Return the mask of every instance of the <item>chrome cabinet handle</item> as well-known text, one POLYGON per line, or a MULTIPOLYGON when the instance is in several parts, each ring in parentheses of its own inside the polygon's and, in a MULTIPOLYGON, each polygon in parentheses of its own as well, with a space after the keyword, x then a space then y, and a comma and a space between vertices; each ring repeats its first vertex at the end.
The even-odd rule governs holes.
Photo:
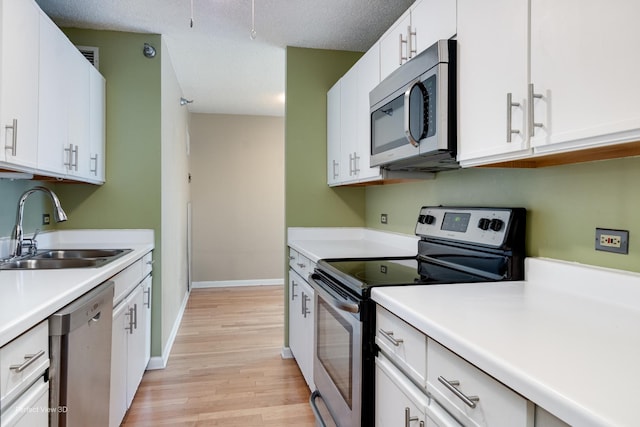
POLYGON ((90 172, 97 176, 98 168, 98 154, 95 155, 90 157, 90 162, 95 162, 95 167, 93 168, 92 169, 90 165, 90 172))
POLYGON ((295 287, 299 285, 294 281, 292 279, 292 293, 291 300, 293 301, 297 295, 296 293, 295 295, 295 287))
POLYGON ((15 157, 17 153, 17 119, 13 119, 12 121, 12 125, 9 125, 5 126, 5 129, 12 129, 12 132, 11 145, 7 145, 5 141, 5 150, 10 149, 11 149, 11 155, 15 157))
POLYGON ((349 155, 349 175, 352 176, 353 174, 354 169, 352 165, 353 163, 353 157, 351 153, 349 155))
POLYGON ((125 330, 129 331, 129 334, 133 334, 134 326, 133 319, 134 313, 133 315, 134 308, 130 307, 128 311, 125 315, 129 316, 129 326, 124 328, 126 329, 125 330))
POLYGON ((403 61, 407 61, 408 59, 408 55, 403 56, 402 51, 403 44, 407 45, 407 40, 404 39, 402 33, 400 33, 399 36, 399 65, 403 65, 403 61))
POLYGON ((417 49, 412 42, 412 37, 416 37, 416 43, 415 43, 417 46, 417 33, 416 31, 412 31, 410 24, 407 28, 408 53, 408 58, 411 59, 417 53, 417 49))
POLYGON ((357 152, 354 152, 353 155, 353 175, 357 175, 356 176, 359 174, 360 170, 358 167, 358 161, 360 158, 361 157, 357 155, 357 152))
POLYGON ((339 165, 339 163, 334 160, 333 161, 333 179, 336 179, 339 175, 339 173, 335 171, 339 165))
POLYGON ((9 369, 18 373, 20 373, 30 366, 32 364, 39 358, 45 354, 45 350, 41 350, 34 354, 27 354, 24 356, 25 360, 22 364, 18 365, 9 365, 9 369))
POLYGON ((143 304, 148 308, 150 308, 151 298, 150 300, 151 289, 150 287, 142 292, 147 296, 147 301, 143 304))
POLYGON ((304 292, 302 292, 302 314, 305 319, 309 313, 310 315, 310 311, 308 309, 307 302, 311 301, 310 300, 310 297, 304 292))
POLYGON ((72 159, 73 145, 69 143, 69 147, 63 149, 66 154, 66 161, 62 164, 67 167, 68 170, 71 170, 73 166, 72 159))
POLYGON ((455 380, 451 381, 446 380, 443 376, 439 376, 438 381, 444 385, 444 386, 461 400, 468 406, 471 408, 475 408, 477 406, 475 402, 477 402, 480 400, 478 396, 468 396, 461 392, 456 386, 460 385, 459 381, 455 380))
POLYGON ((402 343, 403 343, 403 339, 393 337, 393 331, 384 331, 383 329, 379 329, 379 333, 385 338, 390 341, 393 345, 397 347, 402 343))
POLYGON ((134 328, 137 329, 138 329, 137 316, 137 304, 134 304, 134 310, 133 308, 134 316, 134 328))
POLYGON ((512 143, 512 134, 519 134, 521 131, 512 129, 512 111, 513 107, 520 107, 520 103, 514 102, 512 100, 512 93, 507 93, 507 143, 512 143))
POLYGON ((410 414, 410 409, 409 407, 405 407, 405 427, 410 427, 410 423, 413 421, 418 421, 418 417, 417 416, 413 416, 413 418, 410 414))
POLYGON ((295 258, 295 256, 290 255, 289 258, 290 260, 294 260, 295 258))
POLYGON ((297 263, 297 265, 301 268, 305 268, 306 266, 306 264, 302 263, 297 263))
POLYGON ((75 147, 72 151, 74 157, 74 161, 72 165, 75 171, 78 171, 78 155, 79 149, 78 145, 75 145, 75 147))
POLYGON ((543 127, 543 123, 536 123, 534 113, 534 99, 539 99, 543 98, 543 94, 536 94, 534 90, 534 84, 530 82, 528 89, 528 104, 529 109, 528 114, 528 121, 529 137, 535 137, 535 127, 543 127))

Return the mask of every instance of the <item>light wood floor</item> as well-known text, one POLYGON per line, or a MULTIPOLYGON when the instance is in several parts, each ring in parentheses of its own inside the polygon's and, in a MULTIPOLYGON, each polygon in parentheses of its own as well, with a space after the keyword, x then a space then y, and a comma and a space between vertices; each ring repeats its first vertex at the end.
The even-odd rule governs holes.
POLYGON ((316 426, 308 402, 309 390, 294 360, 281 358, 280 353, 283 342, 283 288, 279 285, 250 287, 209 289, 193 289, 166 368, 162 370, 147 371, 123 423, 124 426, 149 426, 153 425, 198 426, 316 426))

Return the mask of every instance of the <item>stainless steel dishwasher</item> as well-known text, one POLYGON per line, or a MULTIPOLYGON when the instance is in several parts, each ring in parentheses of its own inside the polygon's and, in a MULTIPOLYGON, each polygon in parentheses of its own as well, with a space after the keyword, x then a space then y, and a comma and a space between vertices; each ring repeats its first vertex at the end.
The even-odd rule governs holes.
POLYGON ((51 365, 49 373, 50 385, 50 405, 51 409, 50 426, 78 426, 107 427, 109 423, 110 378, 112 319, 114 288, 113 282, 107 281, 71 303, 49 318, 49 325, 51 365))

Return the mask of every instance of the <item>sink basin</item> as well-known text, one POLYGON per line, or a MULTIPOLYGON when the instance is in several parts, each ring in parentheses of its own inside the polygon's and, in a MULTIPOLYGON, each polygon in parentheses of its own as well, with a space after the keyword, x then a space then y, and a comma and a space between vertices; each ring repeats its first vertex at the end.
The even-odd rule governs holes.
POLYGON ((91 268, 100 267, 122 256, 131 251, 131 249, 52 249, 46 250, 29 257, 0 263, 0 270, 31 269, 56 269, 79 268, 91 268))
POLYGON ((0 264, 0 269, 51 269, 74 268, 96 267, 99 262, 97 259, 83 259, 79 258, 73 259, 35 259, 24 259, 7 262, 0 264))
POLYGON ((88 259, 107 258, 116 257, 131 251, 128 249, 55 249, 53 250, 47 250, 32 257, 34 259, 88 259))

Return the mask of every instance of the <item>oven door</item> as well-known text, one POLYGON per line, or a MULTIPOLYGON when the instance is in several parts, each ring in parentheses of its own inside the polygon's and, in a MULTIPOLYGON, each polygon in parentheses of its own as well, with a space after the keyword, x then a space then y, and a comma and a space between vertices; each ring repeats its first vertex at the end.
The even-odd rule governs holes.
MULTIPOLYGON (((320 276, 314 273, 312 277, 315 294, 314 302, 315 306, 314 379, 317 391, 331 414, 335 423, 342 427, 361 427, 361 401, 362 391, 361 384, 362 362, 362 324, 360 318, 360 303, 349 294, 324 282, 320 276)), ((319 425, 329 424, 319 418, 319 425)))

